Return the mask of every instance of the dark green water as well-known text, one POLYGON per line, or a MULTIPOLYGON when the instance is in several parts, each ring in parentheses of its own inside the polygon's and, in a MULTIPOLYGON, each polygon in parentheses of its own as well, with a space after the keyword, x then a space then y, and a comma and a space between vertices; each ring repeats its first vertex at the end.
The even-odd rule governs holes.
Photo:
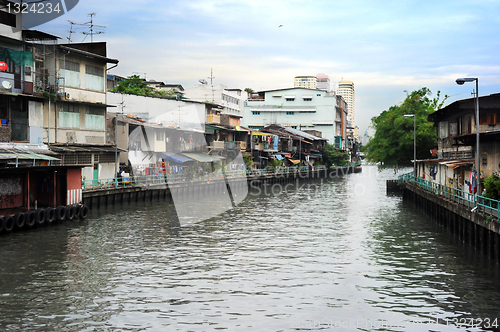
POLYGON ((246 200, 235 209, 201 222, 179 226, 172 204, 155 202, 93 211, 88 219, 0 237, 0 331, 283 331, 306 330, 370 331, 479 331, 488 329, 473 327, 483 321, 483 325, 500 325, 500 267, 461 243, 397 196, 385 196, 385 179, 394 177, 393 170, 379 172, 376 167, 367 166, 361 173, 334 179, 296 184, 277 194, 252 189, 246 200))

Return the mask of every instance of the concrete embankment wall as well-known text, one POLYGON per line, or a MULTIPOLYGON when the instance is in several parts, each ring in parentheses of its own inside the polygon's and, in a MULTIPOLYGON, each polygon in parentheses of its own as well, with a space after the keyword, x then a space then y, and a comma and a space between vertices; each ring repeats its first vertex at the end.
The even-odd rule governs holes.
MULTIPOLYGON (((207 195, 224 192, 227 188, 226 180, 222 179, 207 181, 198 181, 186 183, 178 183, 170 185, 162 184, 146 186, 117 188, 87 191, 83 192, 83 203, 87 205, 90 209, 98 209, 119 204, 124 204, 135 202, 158 200, 171 199, 172 194, 181 195, 187 197, 195 197, 198 195, 207 195)), ((256 187, 268 184, 275 184, 326 178, 332 178, 346 175, 352 173, 356 173, 361 172, 361 166, 356 167, 342 167, 332 168, 328 170, 324 169, 292 173, 274 174, 236 178, 230 178, 230 182, 231 186, 241 186, 256 187)))
POLYGON ((446 228, 453 234, 465 243, 484 253, 488 257, 500 263, 500 224, 496 218, 490 218, 480 213, 472 212, 472 207, 461 205, 422 189, 415 184, 405 183, 403 190, 403 200, 412 203, 421 210, 434 221, 446 228))

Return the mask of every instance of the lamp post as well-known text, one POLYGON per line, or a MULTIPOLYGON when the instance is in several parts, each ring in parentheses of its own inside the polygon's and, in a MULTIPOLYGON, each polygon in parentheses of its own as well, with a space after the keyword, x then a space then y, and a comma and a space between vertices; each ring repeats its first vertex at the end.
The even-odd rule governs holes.
POLYGON ((480 142, 479 119, 479 111, 478 82, 478 78, 459 78, 455 81, 458 85, 462 85, 467 82, 476 82, 475 101, 476 124, 476 195, 480 195, 480 152, 480 147, 479 142, 480 142))
POLYGON ((415 178, 417 176, 416 165, 416 115, 414 114, 405 114, 404 117, 406 118, 413 117, 414 119, 414 174, 415 178))

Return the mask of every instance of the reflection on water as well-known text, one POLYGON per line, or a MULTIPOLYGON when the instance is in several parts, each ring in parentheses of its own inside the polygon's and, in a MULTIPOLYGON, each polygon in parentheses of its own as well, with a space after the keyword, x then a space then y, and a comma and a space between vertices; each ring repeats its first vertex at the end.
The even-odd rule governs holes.
POLYGON ((245 201, 233 209, 201 222, 180 226, 172 202, 142 203, 93 212, 87 220, 0 237, 0 291, 1 329, 7 331, 209 331, 213 330, 280 331, 328 329, 374 331, 465 331, 452 323, 468 317, 466 324, 499 317, 499 268, 431 222, 420 212, 402 202, 400 197, 385 196, 385 178, 393 176, 392 170, 379 172, 375 167, 364 167, 362 173, 334 179, 295 183, 279 191, 270 186, 251 190, 245 201))

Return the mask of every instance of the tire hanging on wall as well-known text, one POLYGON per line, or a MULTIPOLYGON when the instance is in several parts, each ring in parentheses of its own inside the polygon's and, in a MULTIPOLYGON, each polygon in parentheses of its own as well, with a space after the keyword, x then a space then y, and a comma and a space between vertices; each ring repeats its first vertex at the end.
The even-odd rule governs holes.
POLYGON ((16 229, 22 229, 25 225, 25 214, 21 212, 17 212, 14 217, 16 227, 18 228, 16 229))
POLYGON ((56 213, 54 208, 52 207, 48 207, 46 210, 46 222, 51 223, 56 219, 56 213))
POLYGON ((35 225, 36 220, 36 216, 35 211, 27 211, 25 214, 25 225, 31 228, 32 227, 35 225))
POLYGON ((66 207, 64 206, 59 206, 56 208, 56 212, 55 215, 57 220, 60 221, 64 221, 66 218, 66 207))
POLYGON ((13 230, 15 222, 13 217, 10 215, 6 215, 8 216, 4 216, 3 221, 3 228, 6 230, 4 231, 10 232, 13 230))
POLYGON ((71 205, 68 205, 66 208, 66 219, 69 221, 73 220, 75 216, 75 207, 71 205))
POLYGON ((89 209, 87 205, 83 204, 81 207, 79 217, 81 219, 83 219, 87 218, 89 211, 89 209))
POLYGON ((73 206, 75 210, 75 218, 79 218, 80 212, 81 214, 81 209, 82 205, 80 204, 74 204, 73 206))
POLYGON ((4 218, 2 217, 0 217, 0 231, 1 233, 4 228, 4 218))
POLYGON ((45 209, 41 208, 40 208, 36 210, 35 213, 36 218, 35 219, 37 224, 39 225, 43 225, 45 222, 46 214, 45 209))

